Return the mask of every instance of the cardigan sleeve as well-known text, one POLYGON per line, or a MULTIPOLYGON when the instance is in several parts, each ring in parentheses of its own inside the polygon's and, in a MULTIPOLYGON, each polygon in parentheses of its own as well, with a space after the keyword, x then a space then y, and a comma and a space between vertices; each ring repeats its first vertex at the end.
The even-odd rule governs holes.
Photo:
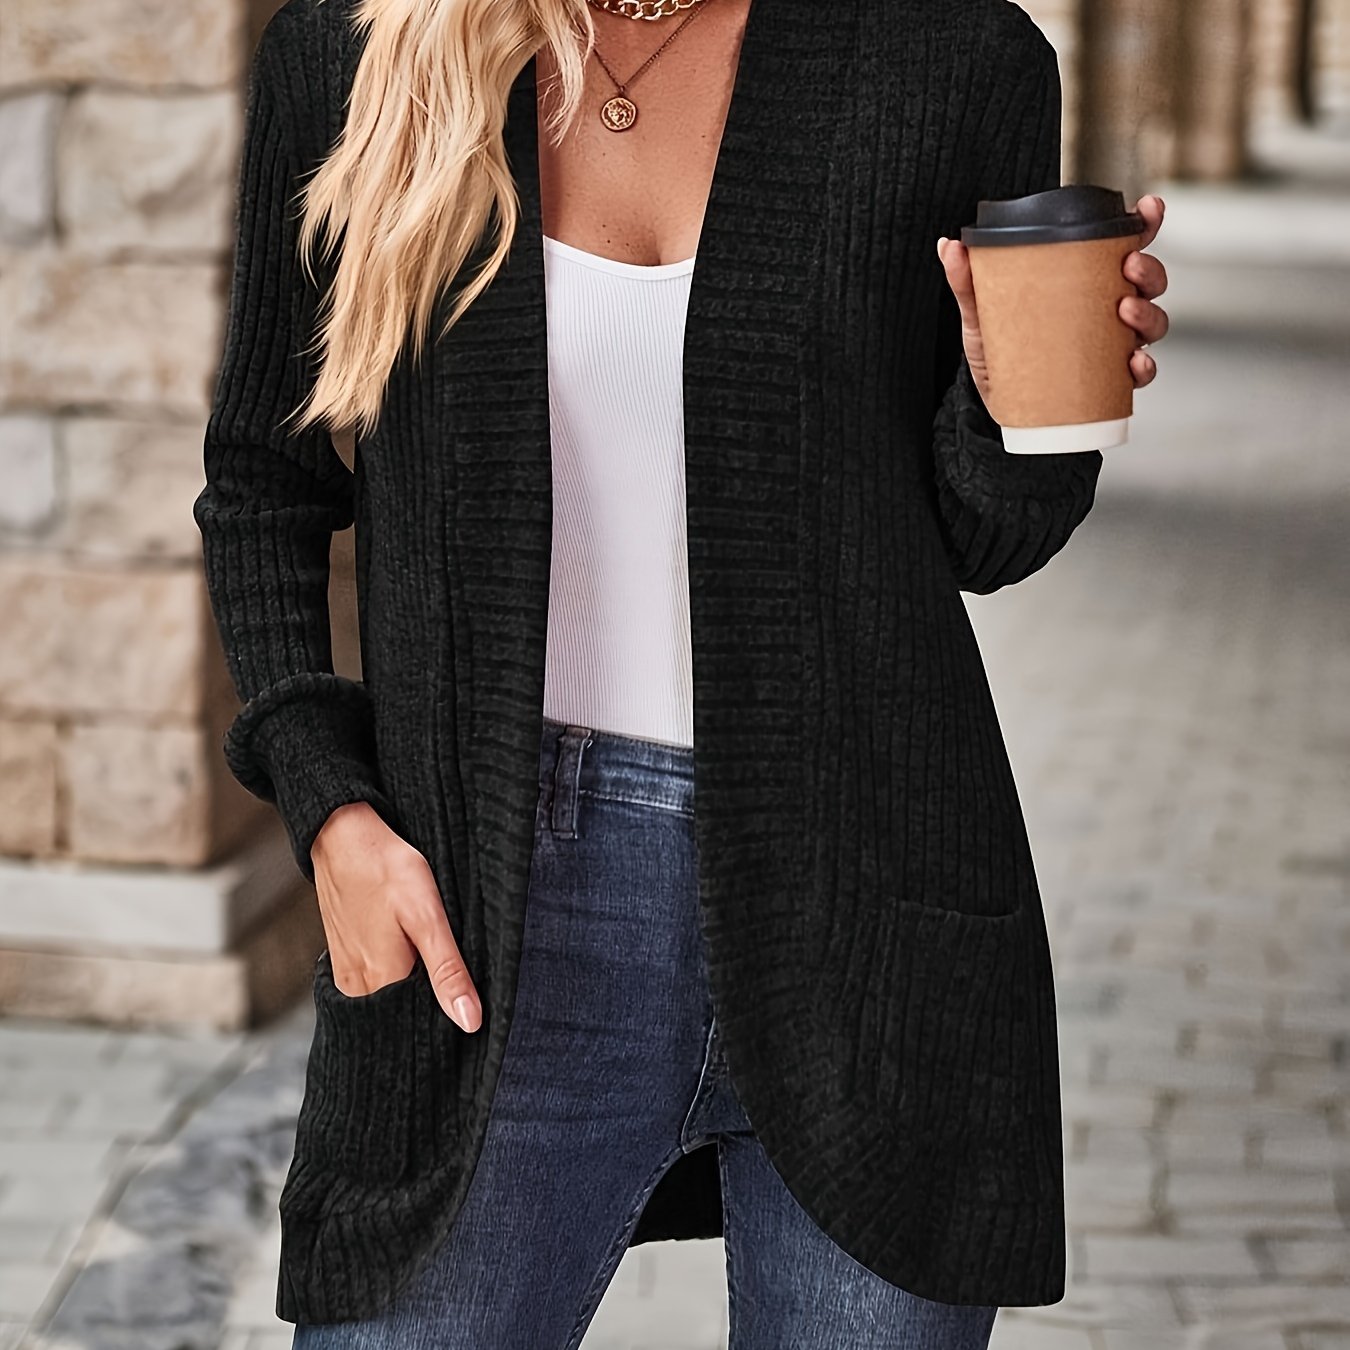
MULTIPOLYGON (((1031 455, 1006 451, 1001 430, 985 406, 966 359, 955 297, 943 280, 937 356, 940 379, 954 371, 933 419, 933 444, 937 499, 944 538, 961 590, 984 594, 1021 580, 1044 566, 1064 545, 1091 508, 1102 461, 1101 450, 1031 455)), ((1062 92, 1056 52, 1047 38, 1027 19, 1031 50, 1015 60, 1006 114, 994 103, 995 128, 979 196, 996 201, 1050 189, 1060 184, 1062 92)))
POLYGON ((353 523, 353 479, 321 424, 293 434, 280 425, 307 389, 309 359, 301 350, 310 335, 318 296, 297 255, 298 209, 293 198, 306 165, 296 148, 295 124, 279 48, 280 19, 266 29, 250 66, 237 196, 235 250, 223 352, 204 436, 205 483, 192 511, 202 537, 207 590, 235 690, 242 704, 225 734, 223 750, 230 771, 251 793, 276 805, 301 873, 314 880, 310 848, 328 814, 344 803, 367 800, 392 824, 394 818, 379 781, 370 702, 363 684, 333 672, 328 600, 329 556, 333 533, 353 523))

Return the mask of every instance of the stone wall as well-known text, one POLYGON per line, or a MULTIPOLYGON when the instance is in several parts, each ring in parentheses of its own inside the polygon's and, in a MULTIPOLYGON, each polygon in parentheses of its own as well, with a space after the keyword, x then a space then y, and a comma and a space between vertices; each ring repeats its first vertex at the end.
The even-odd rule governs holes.
MULTIPOLYGON (((221 343, 232 231, 249 11, 237 0, 6 0, 0 40, 0 573, 0 1007, 119 1017, 125 1012, 106 979, 100 1006, 49 1007, 54 965, 96 952, 178 964, 183 991, 212 961, 230 991, 208 1019, 231 1021, 245 1014, 233 948, 294 882, 273 865, 281 834, 269 811, 230 780, 219 752, 219 735, 234 708, 206 598, 191 504, 202 483, 201 439, 221 343), (212 935, 193 931, 207 915, 186 915, 174 896, 201 896, 203 882, 216 884, 212 935), (237 896, 239 859, 269 867, 272 880, 237 896)), ((143 1016, 174 1015, 171 1001, 137 994, 143 1016)))

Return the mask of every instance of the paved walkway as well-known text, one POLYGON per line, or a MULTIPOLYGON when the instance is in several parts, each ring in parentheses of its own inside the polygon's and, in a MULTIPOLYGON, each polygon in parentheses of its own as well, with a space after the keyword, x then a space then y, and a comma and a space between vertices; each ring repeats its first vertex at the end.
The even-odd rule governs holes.
MULTIPOLYGON (((1071 1291, 1059 1306, 1001 1314, 994 1350, 1331 1350, 1350 1346, 1350 624, 1350 328, 1323 321, 1350 311, 1350 268, 1309 273, 1269 250, 1260 276, 1179 248, 1168 260, 1179 297, 1156 388, 1139 395, 1133 445, 1109 452, 1095 510, 1066 551, 1039 575, 996 596, 969 598, 1036 851, 1058 969, 1071 1235, 1071 1291), (1316 315, 1296 298, 1317 291, 1316 315)), ((297 1102, 310 1013, 303 1007, 264 1037, 198 1039, 0 1025, 0 1346, 190 1350, 287 1350, 289 1333, 274 1320, 275 1203, 297 1102)), ((628 1253, 584 1350, 712 1350, 725 1344, 720 1243, 648 1246, 628 1253)), ((1232 218, 1225 196, 1193 193, 1185 235, 1204 243, 1206 224, 1232 218)))

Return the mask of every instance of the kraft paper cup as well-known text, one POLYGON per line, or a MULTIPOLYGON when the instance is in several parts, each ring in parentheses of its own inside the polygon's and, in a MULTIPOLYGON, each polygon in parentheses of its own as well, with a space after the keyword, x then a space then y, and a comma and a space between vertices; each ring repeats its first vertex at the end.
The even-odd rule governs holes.
POLYGON ((962 242, 968 246, 990 387, 985 406, 1002 429, 1005 449, 1018 453, 1055 453, 1107 448, 1127 443, 1133 408, 1133 382, 1129 362, 1138 334, 1118 316, 1119 300, 1138 291, 1122 274, 1123 259, 1139 246, 1147 224, 1139 213, 1126 211, 1121 192, 1091 185, 1072 185, 1016 199, 978 202, 976 224, 962 229, 962 242))

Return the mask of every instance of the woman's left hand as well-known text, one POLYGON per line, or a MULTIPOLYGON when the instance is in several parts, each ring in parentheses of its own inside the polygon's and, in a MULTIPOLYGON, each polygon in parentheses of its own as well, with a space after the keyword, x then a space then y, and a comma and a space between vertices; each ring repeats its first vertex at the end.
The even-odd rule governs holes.
POLYGON ((1152 302, 1166 290, 1168 280, 1165 268, 1159 259, 1143 252, 1155 238, 1161 226, 1165 209, 1164 201, 1154 194, 1140 199, 1135 208, 1145 218, 1146 228, 1138 248, 1125 256, 1122 266, 1123 275, 1137 288, 1138 295, 1123 297, 1119 307, 1119 317, 1139 335, 1140 346, 1131 354, 1130 367, 1136 389, 1151 383, 1157 373, 1156 361, 1142 346, 1160 341, 1168 333, 1169 321, 1166 311, 1152 302))

